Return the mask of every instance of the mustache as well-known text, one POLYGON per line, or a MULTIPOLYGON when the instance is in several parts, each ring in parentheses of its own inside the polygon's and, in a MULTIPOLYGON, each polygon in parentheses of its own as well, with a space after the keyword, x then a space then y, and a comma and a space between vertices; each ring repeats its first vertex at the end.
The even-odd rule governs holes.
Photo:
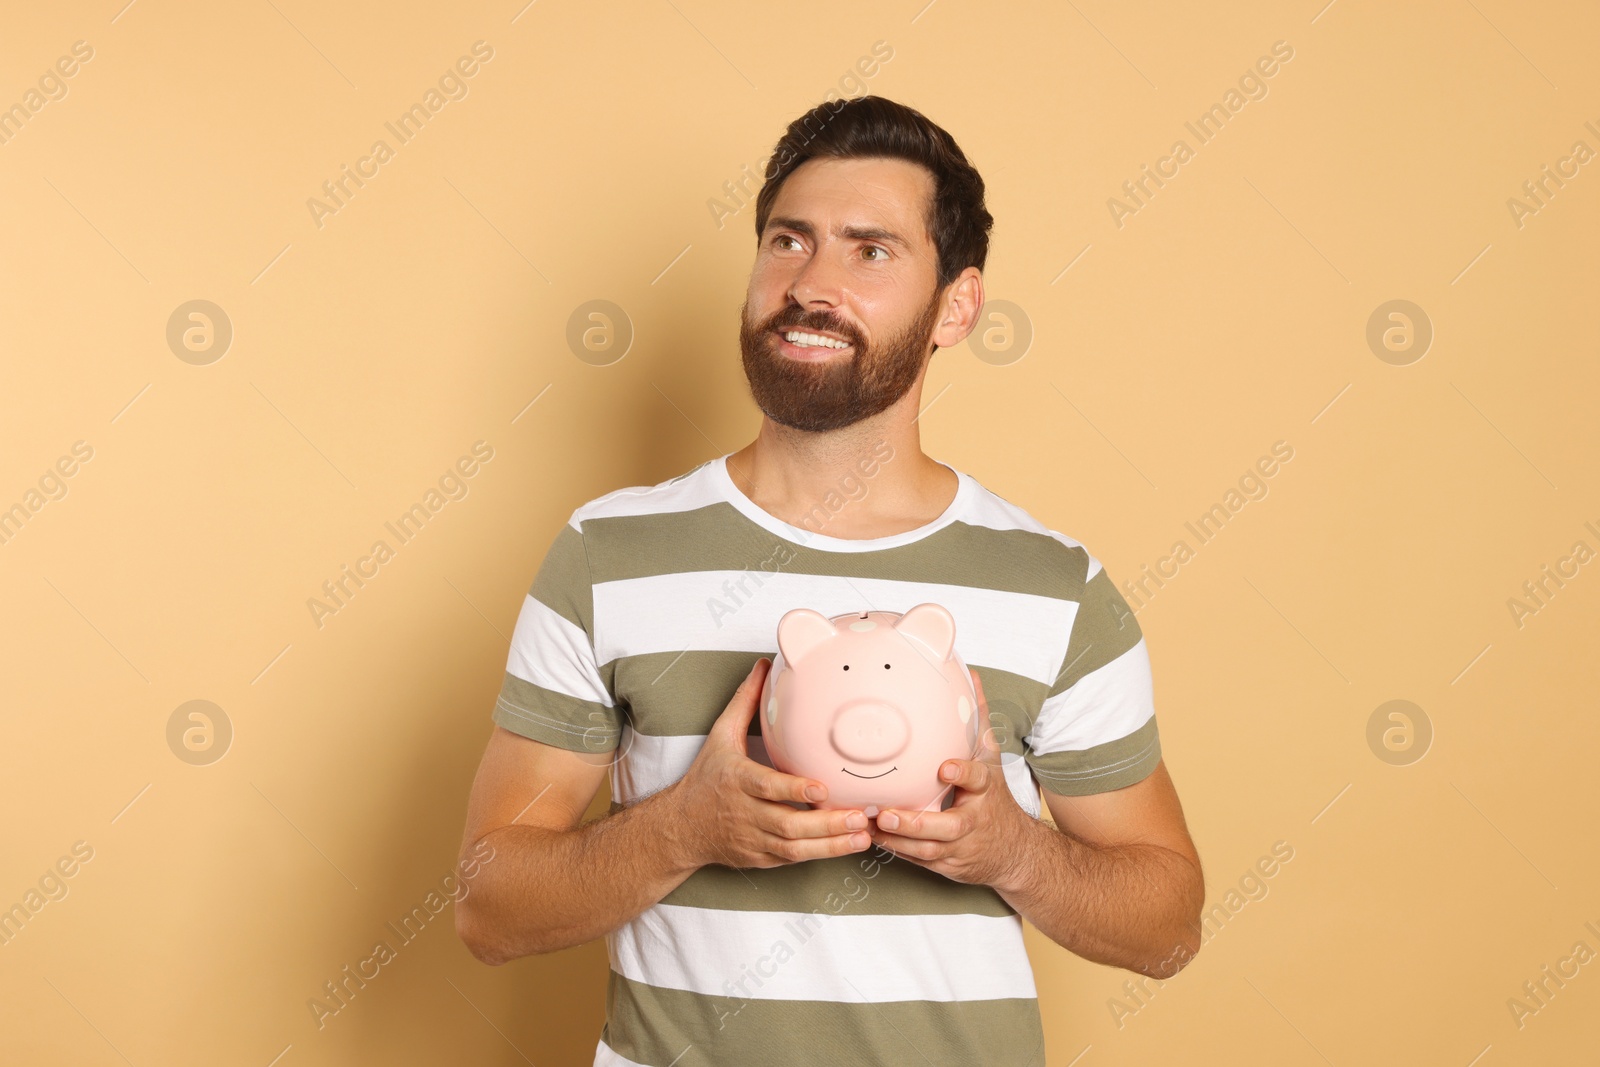
POLYGON ((823 313, 809 312, 796 308, 791 308, 774 315, 764 326, 765 330, 797 329, 812 332, 832 334, 840 337, 859 347, 859 337, 856 332, 849 324, 823 313))

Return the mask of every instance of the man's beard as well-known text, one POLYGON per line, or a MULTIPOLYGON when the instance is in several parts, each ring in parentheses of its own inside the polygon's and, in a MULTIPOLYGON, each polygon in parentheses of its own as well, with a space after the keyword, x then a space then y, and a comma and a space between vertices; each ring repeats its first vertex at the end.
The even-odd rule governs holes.
POLYGON ((800 431, 824 432, 846 427, 883 411, 901 399, 915 383, 930 352, 930 337, 940 309, 940 294, 936 286, 933 299, 905 331, 867 349, 851 326, 825 312, 807 312, 792 303, 760 325, 752 327, 746 315, 747 301, 740 311, 740 344, 744 369, 756 404, 773 421, 800 431), (831 334, 851 343, 852 350, 846 357, 826 356, 816 363, 788 358, 779 352, 776 332, 790 329, 831 334))

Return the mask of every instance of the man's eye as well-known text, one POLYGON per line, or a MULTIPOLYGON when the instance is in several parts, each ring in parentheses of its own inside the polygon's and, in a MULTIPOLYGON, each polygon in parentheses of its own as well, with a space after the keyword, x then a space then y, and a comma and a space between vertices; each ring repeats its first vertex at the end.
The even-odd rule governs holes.
POLYGON ((774 243, 781 246, 781 242, 788 241, 795 241, 796 239, 791 235, 782 235, 780 234, 774 238, 774 243))
POLYGON ((889 254, 887 249, 886 249, 881 246, 866 246, 863 250, 864 252, 875 251, 883 253, 883 258, 887 258, 889 254))

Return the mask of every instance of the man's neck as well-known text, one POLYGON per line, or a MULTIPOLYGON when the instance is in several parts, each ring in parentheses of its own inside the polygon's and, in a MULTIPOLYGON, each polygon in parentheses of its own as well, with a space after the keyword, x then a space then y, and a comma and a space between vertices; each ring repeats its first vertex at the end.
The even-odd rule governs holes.
POLYGON ((871 419, 837 432, 821 434, 796 431, 765 418, 757 438, 727 458, 727 470, 735 485, 760 508, 792 525, 825 535, 849 540, 872 539, 909 531, 933 521, 949 507, 960 483, 951 469, 923 454, 915 424, 887 425, 871 419))

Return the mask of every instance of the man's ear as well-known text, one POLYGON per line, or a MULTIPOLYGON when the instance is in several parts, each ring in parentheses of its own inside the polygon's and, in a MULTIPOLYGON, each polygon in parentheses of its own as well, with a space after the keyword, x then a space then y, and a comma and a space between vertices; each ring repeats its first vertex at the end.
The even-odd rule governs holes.
POLYGON ((931 337, 936 349, 955 347, 968 337, 976 326, 984 303, 984 293, 981 274, 975 267, 968 266, 948 287, 941 297, 941 315, 931 337))

